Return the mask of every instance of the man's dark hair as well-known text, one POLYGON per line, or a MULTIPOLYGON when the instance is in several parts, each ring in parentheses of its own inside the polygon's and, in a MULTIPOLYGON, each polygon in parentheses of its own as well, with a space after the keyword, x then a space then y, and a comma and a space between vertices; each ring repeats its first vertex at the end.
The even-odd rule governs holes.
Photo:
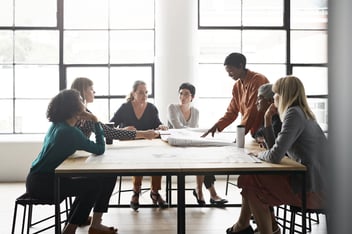
POLYGON ((241 68, 241 63, 244 70, 246 67, 246 58, 243 54, 239 53, 231 53, 225 58, 224 65, 227 66, 233 66, 237 68, 241 68))
POLYGON ((188 83, 182 83, 179 88, 179 92, 181 89, 185 89, 189 90, 193 98, 195 95, 195 88, 192 84, 188 83))

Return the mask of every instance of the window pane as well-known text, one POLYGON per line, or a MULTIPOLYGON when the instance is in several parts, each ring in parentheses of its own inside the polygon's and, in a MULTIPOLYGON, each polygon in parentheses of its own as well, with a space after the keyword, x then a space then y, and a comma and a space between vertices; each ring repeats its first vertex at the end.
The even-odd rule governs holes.
POLYGON ((297 76, 302 82, 304 85, 306 93, 306 95, 327 95, 328 93, 328 80, 327 67, 293 67, 293 75, 297 76))
POLYGON ((16 73, 15 82, 15 94, 17 98, 52 98, 55 94, 59 92, 59 77, 58 66, 40 66, 30 65, 24 66, 16 65, 15 68, 15 75, 16 73))
POLYGON ((119 108, 122 104, 126 102, 126 99, 125 98, 121 99, 123 98, 114 98, 116 99, 111 99, 110 102, 110 115, 108 119, 110 120, 114 115, 115 113, 119 108))
POLYGON ((1 82, 0 89, 0 98, 13 98, 13 66, 7 65, 0 66, 0 78, 1 82))
POLYGON ((108 0, 64 0, 64 28, 67 29, 107 29, 109 24, 108 18, 109 16, 109 10, 108 0))
POLYGON ((111 31, 110 39, 111 41, 110 47, 111 51, 110 59, 110 63, 152 63, 154 60, 154 30, 147 30, 133 31, 127 30, 129 31, 111 31))
POLYGON ((110 2, 110 28, 115 29, 147 29, 154 28, 154 0, 114 0, 110 2))
POLYGON ((264 0, 266 1, 258 0, 247 0, 243 2, 243 25, 246 26, 283 26, 283 0, 264 0))
POLYGON ((23 31, 15 31, 15 63, 38 64, 58 64, 59 58, 59 36, 58 31, 53 31, 33 30, 29 31, 25 30, 23 31))
POLYGON ((327 29, 328 13, 327 0, 295 0, 291 2, 291 28, 298 29, 327 29))
POLYGON ((323 131, 327 131, 328 129, 328 99, 323 99, 309 98, 308 101, 308 103, 313 112, 314 113, 318 123, 323 130, 323 131))
POLYGON ((200 26, 241 26, 241 1, 225 0, 200 0, 199 3, 200 15, 199 22, 200 26))
POLYGON ((234 52, 242 52, 241 45, 241 31, 237 30, 199 30, 199 37, 200 55, 199 59, 201 63, 223 63, 225 58, 229 53, 234 52))
POLYGON ((11 31, 3 30, 1 31, 0 32, 0 42, 1 40, 0 47, 0 63, 8 63, 12 64, 13 62, 13 32, 11 31))
POLYGON ((256 63, 286 63, 286 34, 284 31, 272 30, 244 30, 243 33, 243 52, 247 59, 247 62, 256 63))
POLYGON ((197 94, 196 94, 198 98, 209 97, 217 98, 224 97, 231 97, 232 93, 232 88, 234 84, 234 80, 229 76, 224 67, 223 63, 219 64, 209 64, 199 65, 199 75, 196 80, 197 86, 197 94), (213 81, 216 80, 216 82, 213 81))
MULTIPOLYGON (((50 100, 15 100, 15 122, 16 120, 15 127, 16 127, 15 131, 18 133, 45 133, 47 130, 50 124, 46 117, 46 113, 48 104, 50 100)), ((56 95, 55 93, 52 97, 56 95)))
POLYGON ((57 24, 57 20, 56 16, 57 10, 57 4, 56 0, 15 0, 15 26, 50 26, 55 27, 57 24))
POLYGON ((1 0, 0 3, 0 26, 13 26, 13 0, 1 0))
POLYGON ((247 66, 246 67, 253 71, 260 73, 267 77, 270 83, 273 83, 278 79, 282 77, 286 76, 286 66, 283 64, 247 64, 247 66))
POLYGON ((104 64, 108 63, 108 31, 65 31, 64 36, 64 63, 73 64, 85 64, 83 63, 91 64, 95 63, 99 64, 104 63, 104 64))
POLYGON ((110 83, 111 95, 120 95, 127 96, 132 90, 133 83, 137 80, 141 80, 145 82, 146 82, 147 87, 148 91, 148 95, 153 95, 152 78, 152 68, 150 67, 112 67, 110 73, 110 83))
MULTIPOLYGON (((200 111, 199 116, 199 127, 208 129, 224 115, 228 106, 230 102, 231 98, 227 98, 198 98, 194 104, 199 110, 200 111)), ((235 121, 232 124, 225 128, 225 131, 234 131, 236 130, 236 126, 240 123, 241 116, 239 115, 235 121)))
POLYGON ((109 95, 108 76, 108 68, 104 67, 70 67, 68 68, 67 69, 67 88, 70 88, 74 80, 78 77, 84 77, 88 78, 93 81, 93 87, 96 93, 95 94, 96 96, 109 95))
POLYGON ((0 105, 2 109, 1 111, 0 120, 0 133, 13 133, 12 127, 13 125, 13 100, 1 100, 0 98, 0 105))
POLYGON ((293 63, 327 63, 327 31, 291 31, 291 57, 293 63))
POLYGON ((109 118, 108 113, 109 115, 108 104, 108 99, 95 99, 93 103, 89 103, 88 105, 88 109, 95 115, 97 116, 98 120, 102 122, 103 123, 108 123, 110 119, 109 118))

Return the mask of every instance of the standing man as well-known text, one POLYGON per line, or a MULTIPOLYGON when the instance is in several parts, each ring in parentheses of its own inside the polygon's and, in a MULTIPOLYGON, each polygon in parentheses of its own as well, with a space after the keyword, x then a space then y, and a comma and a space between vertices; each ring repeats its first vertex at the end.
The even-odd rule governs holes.
POLYGON ((241 124, 245 126, 245 135, 250 131, 253 137, 257 131, 261 126, 263 121, 264 113, 258 112, 256 105, 258 89, 262 84, 269 83, 267 78, 263 75, 252 71, 246 68, 246 58, 243 54, 237 53, 231 53, 226 58, 224 64, 226 70, 231 78, 236 81, 232 90, 232 98, 230 103, 224 116, 217 121, 207 132, 202 135, 202 137, 206 137, 210 132, 213 136, 216 131, 220 132, 234 121, 237 117, 239 112, 242 115, 241 124))

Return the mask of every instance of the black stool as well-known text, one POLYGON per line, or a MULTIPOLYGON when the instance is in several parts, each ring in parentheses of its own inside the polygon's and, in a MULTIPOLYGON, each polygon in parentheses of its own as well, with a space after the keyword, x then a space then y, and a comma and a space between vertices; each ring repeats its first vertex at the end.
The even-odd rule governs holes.
MULTIPOLYGON (((54 201, 46 201, 31 197, 28 193, 25 193, 16 199, 15 203, 14 214, 13 218, 12 231, 11 233, 14 234, 15 232, 16 219, 17 213, 17 209, 18 205, 22 205, 24 208, 22 222, 22 226, 21 233, 23 233, 26 219, 26 214, 27 216, 27 232, 25 233, 29 234, 29 229, 35 225, 36 225, 43 222, 55 217, 55 214, 48 217, 42 219, 36 222, 32 223, 32 217, 33 205, 54 205, 54 201), (28 214, 27 211, 27 206, 28 208, 28 214)), ((66 209, 59 214, 61 214, 65 213, 66 215, 66 219, 67 219, 70 207, 72 203, 72 202, 71 198, 66 198, 65 201, 65 207, 66 209)), ((51 228, 55 227, 55 221, 54 224, 53 224, 42 229, 34 233, 33 234, 42 232, 51 228)), ((65 220, 60 223, 62 223, 66 222, 66 220, 65 220)))
MULTIPOLYGON (((297 224, 296 220, 296 216, 302 216, 302 211, 301 207, 282 205, 284 206, 277 207, 277 212, 276 216, 277 220, 279 220, 283 222, 278 224, 283 227, 283 232, 281 233, 285 233, 287 229, 288 230, 290 234, 298 233, 302 233, 302 222, 297 224), (282 209, 283 211, 283 217, 279 217, 279 210, 282 209), (288 216, 290 211, 290 219, 288 216)), ((324 209, 306 209, 306 216, 307 220, 306 225, 307 225, 306 229, 309 233, 312 229, 312 222, 319 224, 320 220, 319 219, 319 214, 323 214, 327 215, 324 209), (315 215, 315 218, 312 216, 315 215)))

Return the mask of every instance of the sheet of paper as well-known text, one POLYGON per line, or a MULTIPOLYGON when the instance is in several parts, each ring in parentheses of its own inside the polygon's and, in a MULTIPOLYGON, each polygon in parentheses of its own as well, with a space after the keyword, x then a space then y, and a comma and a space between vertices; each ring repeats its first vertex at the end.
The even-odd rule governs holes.
POLYGON ((75 158, 84 157, 88 157, 92 155, 92 153, 82 150, 77 150, 74 154, 69 157, 70 158, 75 158))
POLYGON ((193 146, 197 147, 216 146, 233 146, 236 144, 232 141, 234 140, 219 138, 218 136, 217 138, 207 137, 205 138, 201 137, 205 131, 204 130, 204 129, 188 128, 184 128, 186 129, 169 129, 166 134, 159 133, 161 134, 161 139, 168 142, 170 145, 175 146, 193 146))
POLYGON ((101 163, 124 163, 128 164, 133 163, 139 164, 144 163, 161 164, 166 162, 171 163, 183 162, 192 163, 206 162, 207 163, 232 163, 236 162, 241 163, 252 162, 261 162, 260 160, 249 155, 246 149, 238 148, 235 146, 213 147, 167 147, 146 146, 142 147, 138 147, 138 151, 134 148, 118 148, 110 149, 100 156, 90 156, 86 161, 101 163))

